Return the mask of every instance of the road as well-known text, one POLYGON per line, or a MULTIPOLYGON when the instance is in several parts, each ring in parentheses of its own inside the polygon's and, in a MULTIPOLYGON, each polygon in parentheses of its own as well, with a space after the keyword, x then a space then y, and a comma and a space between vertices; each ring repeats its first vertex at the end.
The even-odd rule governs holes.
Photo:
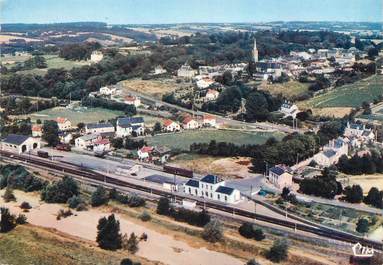
MULTIPOLYGON (((170 108, 185 112, 197 116, 202 116, 208 114, 216 117, 218 121, 222 122, 230 126, 237 127, 244 127, 244 128, 248 127, 254 129, 258 129, 270 131, 278 131, 288 133, 292 133, 296 132, 303 133, 307 131, 301 128, 293 129, 292 127, 285 125, 269 123, 270 122, 255 122, 253 123, 235 120, 220 115, 208 113, 197 110, 193 110, 189 109, 176 105, 168 103, 158 99, 156 99, 145 94, 130 90, 129 89, 129 94, 140 97, 143 103, 152 105, 156 104, 166 106, 170 108)), ((126 87, 120 81, 117 85, 122 91, 126 91, 126 87)))
POLYGON ((241 218, 246 217, 253 219, 278 225, 285 228, 290 228, 295 230, 307 232, 319 236, 345 242, 354 243, 359 242, 364 245, 372 246, 376 249, 383 250, 383 245, 380 243, 375 241, 369 240, 344 232, 329 228, 322 227, 314 227, 310 225, 298 223, 294 221, 279 219, 269 216, 259 214, 252 211, 245 210, 232 205, 221 204, 221 203, 209 201, 198 198, 170 192, 130 182, 128 179, 122 180, 90 170, 76 166, 71 165, 58 161, 53 162, 47 159, 42 159, 34 156, 26 155, 19 155, 3 151, 0 151, 0 154, 2 158, 21 161, 35 166, 58 171, 76 177, 77 180, 82 181, 87 180, 108 185, 112 184, 119 188, 126 187, 152 195, 172 198, 175 201, 181 201, 185 199, 192 200, 196 202, 198 206, 226 213, 232 213, 233 217, 237 216, 241 218))

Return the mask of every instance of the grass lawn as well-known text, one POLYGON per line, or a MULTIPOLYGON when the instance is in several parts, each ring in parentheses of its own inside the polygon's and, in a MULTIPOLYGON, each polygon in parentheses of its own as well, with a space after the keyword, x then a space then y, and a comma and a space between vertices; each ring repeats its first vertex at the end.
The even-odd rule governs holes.
POLYGON ((38 119, 42 120, 53 120, 59 117, 64 117, 69 119, 72 123, 73 126, 81 122, 86 123, 97 122, 101 120, 106 120, 111 119, 124 114, 122 111, 116 111, 100 108, 90 108, 86 109, 78 110, 67 109, 62 107, 55 107, 57 108, 47 109, 42 111, 27 115, 33 121, 38 119))
POLYGON ((360 107, 364 101, 371 102, 380 95, 383 95, 383 75, 377 75, 356 82, 352 84, 341 86, 323 94, 321 94, 299 104, 301 107, 310 108, 317 108, 340 107, 360 107))
POLYGON ((270 84, 264 83, 260 85, 260 89, 267 91, 268 91, 273 95, 277 95, 281 94, 285 97, 289 99, 290 99, 298 95, 308 91, 309 84, 307 83, 301 83, 297 81, 290 81, 285 83, 279 84, 270 84))
POLYGON ((203 142, 208 144, 211 140, 215 140, 218 142, 230 142, 234 143, 238 145, 247 144, 262 144, 267 141, 270 137, 275 137, 276 139, 280 139, 285 135, 281 133, 259 132, 247 132, 224 130, 190 130, 188 131, 184 131, 180 133, 170 134, 155 135, 154 137, 148 137, 145 139, 149 145, 164 145, 173 148, 184 150, 189 150, 190 145, 195 142, 199 143, 203 142))
MULTIPOLYGON (((122 259, 132 255, 121 251, 108 251, 100 249, 92 243, 86 242, 73 237, 68 236, 62 233, 30 225, 22 225, 17 227, 9 233, 0 234, 0 264, 9 264, 16 265, 31 264, 50 265, 59 264, 66 265, 89 264, 109 264, 118 265, 122 259)), ((137 261, 139 257, 130 257, 132 260, 137 261)), ((144 261, 142 264, 155 264, 144 261)))

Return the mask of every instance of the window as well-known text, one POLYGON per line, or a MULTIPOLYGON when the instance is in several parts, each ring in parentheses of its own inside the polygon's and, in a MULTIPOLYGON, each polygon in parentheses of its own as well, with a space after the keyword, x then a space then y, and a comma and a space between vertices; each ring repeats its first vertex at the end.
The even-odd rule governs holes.
POLYGON ((220 194, 217 194, 217 197, 219 201, 220 199, 220 194))
POLYGON ((210 186, 210 190, 212 190, 212 186, 210 186))
POLYGON ((205 192, 205 194, 208 198, 208 192, 205 192))
POLYGON ((199 190, 195 189, 195 194, 198 195, 198 191, 199 190))
POLYGON ((225 201, 227 201, 227 196, 225 196, 225 201))
POLYGON ((191 194, 191 188, 189 186, 189 194, 191 194))
POLYGON ((204 188, 204 184, 201 184, 202 190, 204 188))
POLYGON ((213 197, 211 192, 210 195, 211 199, 213 197))

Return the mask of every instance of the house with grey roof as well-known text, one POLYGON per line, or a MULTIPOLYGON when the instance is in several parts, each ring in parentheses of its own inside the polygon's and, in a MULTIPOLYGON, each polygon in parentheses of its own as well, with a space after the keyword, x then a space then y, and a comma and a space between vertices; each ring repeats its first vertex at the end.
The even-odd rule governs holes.
POLYGON ((111 123, 107 122, 105 123, 90 123, 85 125, 85 133, 88 134, 107 133, 113 133, 115 132, 115 128, 114 127, 111 123))
POLYGON ((30 136, 14 134, 9 134, 8 136, 4 138, 1 142, 1 150, 19 154, 24 153, 31 151, 35 149, 39 149, 41 145, 39 140, 30 136))
POLYGON ((118 118, 117 120, 116 127, 116 135, 119 137, 123 137, 128 136, 133 134, 133 132, 137 135, 143 135, 145 130, 144 121, 145 120, 141 117, 126 117, 122 118, 118 118))
POLYGON ((239 190, 229 187, 225 186, 225 182, 217 176, 213 175, 205 175, 201 180, 192 179, 188 180, 184 185, 184 191, 188 194, 194 196, 202 197, 207 199, 219 201, 225 203, 234 203, 239 202, 241 198, 239 190))
POLYGON ((267 179, 276 187, 280 189, 284 188, 285 187, 291 187, 293 183, 292 179, 293 175, 292 174, 292 170, 290 167, 280 164, 282 165, 277 165, 269 169, 267 179))

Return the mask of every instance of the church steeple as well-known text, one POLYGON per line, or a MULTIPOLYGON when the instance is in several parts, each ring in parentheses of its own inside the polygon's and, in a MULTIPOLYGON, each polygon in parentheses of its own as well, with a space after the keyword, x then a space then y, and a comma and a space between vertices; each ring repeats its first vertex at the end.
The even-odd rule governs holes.
POLYGON ((257 63, 259 59, 258 56, 258 51, 256 43, 256 39, 254 37, 254 41, 253 54, 253 58, 255 63, 257 63))

